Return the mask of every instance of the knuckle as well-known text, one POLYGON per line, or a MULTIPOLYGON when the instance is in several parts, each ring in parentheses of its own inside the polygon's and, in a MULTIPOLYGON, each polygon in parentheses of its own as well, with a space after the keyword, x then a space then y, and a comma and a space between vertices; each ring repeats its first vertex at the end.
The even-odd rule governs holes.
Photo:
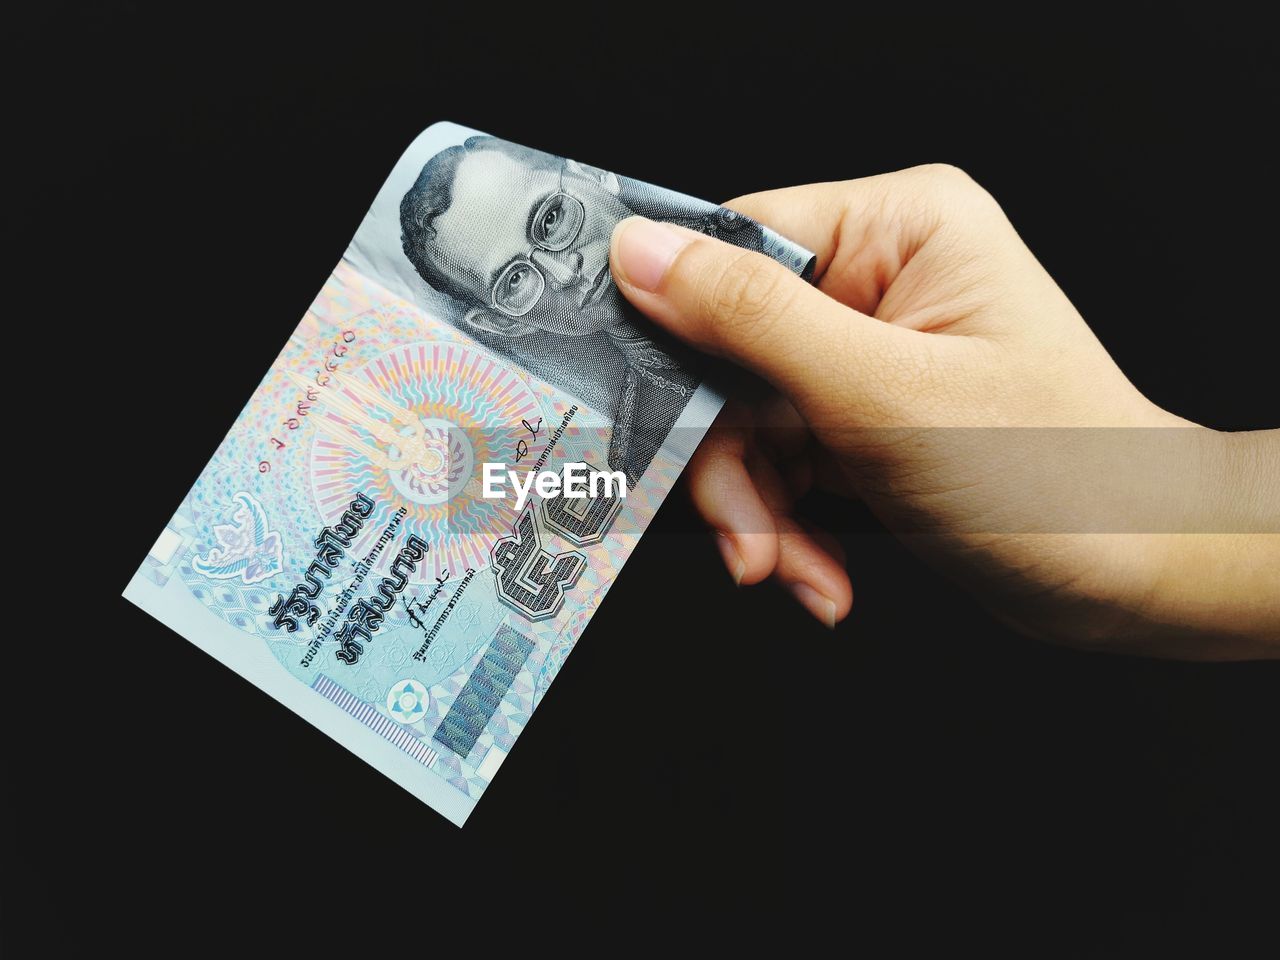
POLYGON ((983 230, 1004 219, 1002 210, 996 199, 969 174, 958 166, 946 163, 934 163, 920 166, 907 171, 910 175, 916 202, 921 210, 930 211, 932 216, 959 220, 970 225, 982 225, 983 230))
POLYGON ((975 180, 963 169, 953 164, 941 162, 928 164, 921 168, 929 177, 942 186, 964 189, 977 185, 975 180))
POLYGON ((917 168, 929 192, 939 197, 968 202, 993 200, 988 192, 968 173, 960 167, 946 163, 934 163, 917 168))

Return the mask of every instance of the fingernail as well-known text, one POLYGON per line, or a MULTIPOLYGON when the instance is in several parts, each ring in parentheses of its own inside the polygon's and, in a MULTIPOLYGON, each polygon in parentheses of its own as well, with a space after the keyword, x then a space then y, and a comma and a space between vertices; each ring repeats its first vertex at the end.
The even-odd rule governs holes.
POLYGON ((667 225, 639 217, 631 217, 621 222, 615 230, 615 257, 627 281, 637 288, 652 292, 657 290, 666 272, 680 251, 694 239, 694 234, 682 232, 667 225))
POLYGON ((816 618, 830 629, 834 629, 836 622, 836 607, 835 603, 807 584, 799 582, 788 584, 788 588, 799 602, 816 618))
POLYGON ((745 572, 745 564, 731 539, 723 533, 717 533, 716 541, 724 561, 736 586, 740 586, 742 578, 745 572))

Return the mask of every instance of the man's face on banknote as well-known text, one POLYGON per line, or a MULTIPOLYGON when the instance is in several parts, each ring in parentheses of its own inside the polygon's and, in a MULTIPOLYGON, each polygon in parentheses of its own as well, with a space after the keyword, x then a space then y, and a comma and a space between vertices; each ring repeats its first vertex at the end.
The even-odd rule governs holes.
POLYGON ((624 301, 613 283, 608 268, 609 244, 613 226, 632 212, 617 196, 617 178, 601 171, 530 151, 515 154, 499 146, 459 150, 445 159, 447 167, 432 178, 432 189, 420 195, 419 219, 429 219, 429 227, 411 236, 413 213, 406 215, 406 252, 415 247, 415 264, 433 286, 443 285, 474 308, 470 320, 490 330, 516 336, 542 330, 568 336, 582 336, 610 328, 624 319, 624 301))

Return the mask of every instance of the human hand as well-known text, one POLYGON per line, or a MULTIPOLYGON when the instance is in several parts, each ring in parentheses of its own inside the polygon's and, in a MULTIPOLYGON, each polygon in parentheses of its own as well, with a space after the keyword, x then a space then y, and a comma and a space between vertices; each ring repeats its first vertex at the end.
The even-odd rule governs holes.
POLYGON ((810 286, 768 258, 671 225, 629 218, 614 233, 610 268, 621 292, 660 326, 702 350, 728 358, 769 384, 762 396, 732 403, 688 467, 692 501, 717 534, 730 573, 744 585, 775 576, 821 621, 833 625, 851 609, 852 591, 835 538, 796 519, 792 505, 813 483, 861 498, 910 545, 973 589, 997 615, 1029 634, 1060 642, 1169 656, 1204 657, 1276 656, 1280 627, 1280 492, 1280 431, 1227 435, 1197 427, 1153 405, 1127 380, 1068 300, 1022 242, 994 199, 963 173, 947 166, 928 166, 861 180, 803 186, 747 196, 726 204, 816 251, 816 286, 810 286))

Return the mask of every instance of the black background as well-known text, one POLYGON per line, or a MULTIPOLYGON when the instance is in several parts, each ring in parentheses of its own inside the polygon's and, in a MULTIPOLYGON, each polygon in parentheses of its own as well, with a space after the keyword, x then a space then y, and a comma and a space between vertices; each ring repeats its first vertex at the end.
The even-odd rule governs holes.
POLYGON ((298 953, 347 941, 360 954, 437 949, 455 933, 471 951, 557 944, 599 928, 601 951, 655 932, 674 945, 780 932, 795 941, 829 935, 855 955, 909 954, 920 937, 959 944, 1015 943, 1021 956, 1254 955, 1244 930, 1278 905, 1275 664, 1195 665, 1081 654, 1020 640, 906 553, 854 507, 814 504, 845 531, 857 601, 851 619, 830 635, 771 586, 736 591, 680 495, 664 508, 466 829, 458 831, 378 773, 117 596, 339 257, 395 159, 422 128, 444 118, 713 200, 785 184, 855 177, 935 160, 958 164, 987 186, 1135 383, 1174 413, 1226 430, 1280 426, 1274 346, 1276 41, 1273 33, 1214 4, 978 11, 967 6, 784 5, 768 10, 530 4, 510 13, 474 4, 274 8, 48 4, 16 26, 8 153, 28 165, 9 185, 19 293, 33 299, 7 326, 11 411, 63 406, 36 427, 46 454, 10 510, 38 522, 45 556, 14 565, 3 677, 30 702, 5 707, 6 937, 25 925, 42 940, 33 956, 116 943, 146 954, 223 942, 244 950, 272 938, 298 953), (11 378, 28 369, 41 378, 29 393, 11 378))

